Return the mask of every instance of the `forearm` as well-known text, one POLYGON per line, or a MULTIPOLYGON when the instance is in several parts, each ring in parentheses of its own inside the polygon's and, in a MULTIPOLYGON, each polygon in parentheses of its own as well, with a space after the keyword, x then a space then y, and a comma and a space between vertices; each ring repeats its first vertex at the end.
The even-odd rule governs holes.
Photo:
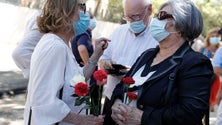
POLYGON ((68 112, 70 113, 62 120, 65 122, 71 123, 74 124, 79 124, 81 122, 80 118, 81 120, 80 116, 75 113, 71 111, 72 112, 68 112))
POLYGON ((84 66, 83 73, 85 77, 86 81, 90 78, 94 71, 95 71, 97 64, 98 61, 100 56, 94 53, 89 59, 87 64, 84 66))
POLYGON ((214 71, 217 75, 222 76, 222 68, 216 67, 214 67, 214 71))

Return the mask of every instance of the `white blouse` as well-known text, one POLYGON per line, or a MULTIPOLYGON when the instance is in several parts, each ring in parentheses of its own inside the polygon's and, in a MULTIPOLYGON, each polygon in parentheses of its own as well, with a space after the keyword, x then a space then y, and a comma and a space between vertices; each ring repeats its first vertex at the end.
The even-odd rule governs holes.
MULTIPOLYGON (((53 34, 45 34, 41 39, 37 45, 33 53, 31 60, 30 77, 28 87, 28 93, 25 107, 24 118, 25 125, 28 124, 30 109, 32 110, 31 125, 52 125, 64 119, 64 118, 71 110, 77 113, 83 106, 74 106, 75 98, 71 96, 73 93, 73 87, 70 86, 70 81, 76 72, 83 75, 83 70, 78 65, 70 49, 61 38, 53 34), (63 94, 62 101, 59 97, 59 92, 63 86, 63 94)), ((72 125, 67 123, 61 122, 60 125, 72 125)))

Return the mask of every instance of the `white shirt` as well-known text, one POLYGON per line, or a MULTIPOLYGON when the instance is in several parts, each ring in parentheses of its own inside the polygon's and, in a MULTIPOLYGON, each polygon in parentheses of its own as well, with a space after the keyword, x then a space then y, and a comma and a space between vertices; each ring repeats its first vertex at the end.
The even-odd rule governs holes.
MULTIPOLYGON (((71 110, 77 113, 83 106, 74 106, 75 98, 71 96, 73 93, 74 88, 70 86, 70 81, 76 72, 77 73, 83 75, 82 68, 79 67, 70 49, 61 38, 53 34, 45 34, 41 39, 37 45, 33 53, 31 60, 30 76, 29 80, 28 89, 28 93, 25 108, 24 119, 25 125, 28 123, 30 107, 32 110, 31 125, 51 125, 64 119, 64 118, 71 110), (59 97, 59 92, 63 86, 63 94, 62 101, 59 97)), ((66 123, 62 122, 60 125, 73 125, 66 123)))
MULTIPOLYGON (((137 36, 129 30, 129 26, 128 24, 124 24, 119 27, 111 34, 109 38, 111 41, 109 44, 108 48, 104 51, 104 53, 100 59, 108 59, 113 61, 118 64, 121 64, 127 66, 132 66, 133 64, 136 60, 141 54, 141 53, 150 48, 154 48, 158 45, 157 44, 156 40, 152 37, 150 33, 149 26, 145 29, 145 31, 138 36, 137 36)), ((106 88, 104 92, 104 93, 110 100, 114 87, 119 83, 120 79, 117 77, 110 75, 108 75, 106 88)))
POLYGON ((24 37, 20 43, 18 45, 13 52, 12 56, 15 63, 18 67, 22 70, 23 74, 24 77, 27 78, 29 77, 30 68, 30 64, 31 56, 33 52, 36 45, 41 38, 43 34, 41 34, 38 30, 36 19, 40 12, 36 12, 32 18, 31 18, 27 24, 25 32, 24 37))

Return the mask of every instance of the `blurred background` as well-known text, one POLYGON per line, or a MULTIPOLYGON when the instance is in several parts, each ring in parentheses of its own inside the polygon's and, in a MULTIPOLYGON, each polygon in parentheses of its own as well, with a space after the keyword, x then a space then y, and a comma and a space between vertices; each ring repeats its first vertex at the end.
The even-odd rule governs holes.
MULTIPOLYGON (((28 80, 23 78, 21 71, 17 67, 14 63, 11 56, 12 52, 17 45, 21 40, 24 34, 25 27, 27 22, 39 8, 40 10, 44 4, 44 0, 0 0, 0 59, 1 57, 0 66, 0 125, 23 125, 23 113, 25 98, 25 92, 27 85, 28 80)), ((104 37, 108 37, 115 28, 124 23, 126 23, 122 18, 123 15, 122 0, 86 0, 87 10, 91 12, 96 17, 97 21, 97 25, 92 34, 92 38, 104 37)), ((214 27, 222 27, 222 0, 194 0, 194 2, 200 10, 204 19, 204 29, 201 36, 205 37, 209 30, 214 27)), ((153 4, 153 13, 156 13, 159 5, 166 0, 152 0, 153 4)), ((210 119, 211 125, 215 125, 216 119, 216 110, 210 113, 210 119)))

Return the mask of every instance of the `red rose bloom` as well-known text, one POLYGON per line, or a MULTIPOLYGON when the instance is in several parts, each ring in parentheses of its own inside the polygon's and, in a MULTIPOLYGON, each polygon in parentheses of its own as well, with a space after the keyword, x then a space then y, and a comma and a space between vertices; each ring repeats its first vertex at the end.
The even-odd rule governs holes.
POLYGON ((128 85, 133 84, 135 83, 134 79, 131 77, 126 77, 122 79, 123 82, 128 85))
POLYGON ((101 70, 98 70, 94 72, 93 75, 95 79, 95 80, 102 81, 105 79, 107 79, 107 73, 105 71, 101 70))
POLYGON ((80 82, 75 85, 74 93, 79 96, 86 96, 89 92, 90 89, 89 89, 88 85, 82 82, 80 82))
POLYGON ((136 100, 137 98, 137 97, 136 93, 132 92, 128 92, 127 95, 128 96, 130 100, 136 100))

